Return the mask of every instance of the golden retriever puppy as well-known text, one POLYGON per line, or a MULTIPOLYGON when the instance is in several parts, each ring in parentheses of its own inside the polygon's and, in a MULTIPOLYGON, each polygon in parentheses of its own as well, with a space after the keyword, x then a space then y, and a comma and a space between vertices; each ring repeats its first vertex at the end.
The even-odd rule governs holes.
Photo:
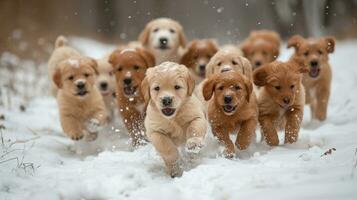
POLYGON ((197 83, 201 81, 205 78, 206 70, 206 66, 210 60, 213 55, 218 51, 218 47, 215 42, 215 41, 207 39, 203 39, 205 40, 193 40, 188 46, 186 51, 182 57, 181 62, 181 64, 185 65, 186 67, 190 69, 194 76, 197 83))
POLYGON ((145 119, 146 134, 163 159, 166 165, 168 173, 173 177, 177 176, 181 176, 182 172, 179 153, 178 146, 185 144, 188 151, 198 152, 202 146, 207 129, 207 123, 202 106, 197 98, 192 94, 195 86, 194 80, 188 69, 183 65, 171 62, 165 62, 157 66, 148 70, 145 78, 142 84, 142 89, 145 99, 148 103, 147 112, 145 119))
POLYGON ((178 22, 168 18, 159 18, 149 22, 139 36, 139 40, 143 46, 149 50, 154 56, 156 61, 156 65, 157 65, 165 61, 179 62, 181 58, 180 51, 180 47, 185 48, 186 41, 182 26, 178 22))
POLYGON ((55 43, 55 48, 49 59, 48 64, 48 70, 49 78, 51 81, 51 93, 54 97, 55 96, 57 95, 57 91, 58 89, 52 78, 60 62, 68 59, 74 57, 80 57, 80 55, 78 51, 67 45, 67 39, 63 36, 58 36, 55 43))
POLYGON ((305 91, 302 82, 302 74, 308 71, 301 62, 299 63, 293 61, 285 62, 275 61, 258 68, 254 72, 254 83, 261 88, 258 95, 259 121, 262 133, 268 144, 272 146, 276 146, 279 145, 279 141, 277 131, 282 128, 285 128, 285 143, 293 143, 297 141, 301 123, 303 116, 305 97, 305 91))
POLYGON ((316 119, 320 121, 324 121, 326 119, 331 85, 332 73, 330 65, 328 61, 328 54, 333 53, 335 48, 335 39, 332 37, 325 37, 317 39, 305 39, 300 36, 296 35, 291 38, 288 42, 288 48, 293 47, 295 48, 295 52, 291 58, 292 59, 300 59, 304 61, 305 66, 308 66, 311 71, 303 76, 303 83, 305 87, 306 93, 306 103, 310 104, 312 119, 316 119))
POLYGON ((102 97, 99 91, 95 85, 95 77, 98 73, 97 68, 97 64, 95 60, 87 57, 73 57, 59 63, 54 73, 53 80, 58 89, 57 97, 58 107, 59 105, 60 120, 63 130, 71 139, 78 140, 86 136, 86 139, 91 140, 95 139, 100 128, 106 123, 107 115, 102 97))
POLYGON ((230 138, 230 134, 238 131, 235 143, 238 149, 243 150, 248 147, 255 133, 255 130, 258 123, 258 110, 255 93, 253 91, 253 85, 251 81, 240 73, 233 71, 228 71, 230 72, 219 73, 212 76, 206 81, 203 87, 203 94, 206 101, 209 101, 208 106, 208 118, 211 125, 213 134, 217 137, 219 141, 223 142, 225 146, 225 156, 231 159, 234 155, 234 145, 230 138))
POLYGON ((247 39, 242 43, 241 48, 245 57, 250 61, 254 69, 258 68, 258 67, 271 62, 275 61, 279 55, 280 43, 281 40, 279 34, 274 31, 266 30, 261 30, 257 31, 252 31, 247 39))
POLYGON ((143 79, 144 79, 146 70, 150 67, 154 67, 155 61, 153 55, 146 50, 137 48, 139 49, 127 49, 114 51, 110 56, 109 61, 112 66, 116 81, 117 97, 117 103, 119 108, 119 112, 128 131, 131 138, 133 147, 136 147, 144 142, 144 134, 145 130, 144 127, 145 103, 140 86, 143 79))
POLYGON ((103 98, 108 116, 108 122, 110 122, 113 120, 117 106, 116 103, 116 86, 115 77, 113 72, 113 68, 109 62, 109 56, 104 56, 103 58, 99 59, 96 60, 98 65, 98 76, 96 76, 96 85, 100 92, 103 98))

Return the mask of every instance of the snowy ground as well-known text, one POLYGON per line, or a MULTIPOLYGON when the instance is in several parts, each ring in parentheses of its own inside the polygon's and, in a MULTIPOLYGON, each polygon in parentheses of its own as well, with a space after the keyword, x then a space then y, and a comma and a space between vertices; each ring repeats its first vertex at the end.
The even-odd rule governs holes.
MULTIPOLYGON (((25 104, 27 109, 23 112, 16 108, 24 101, 12 98, 11 108, 7 105, 4 91, 1 97, 4 102, 0 108, 0 114, 6 119, 0 119, 0 125, 5 126, 1 129, 0 154, 0 199, 44 199, 48 200, 57 199, 174 199, 295 199, 357 199, 357 171, 356 167, 357 129, 357 80, 356 55, 357 41, 346 41, 337 43, 336 53, 330 58, 333 69, 333 85, 328 118, 326 122, 317 126, 309 124, 309 113, 307 109, 299 140, 296 144, 270 148, 263 144, 253 145, 248 151, 239 153, 238 157, 232 160, 228 160, 222 157, 220 147, 210 134, 201 159, 196 163, 187 164, 185 172, 181 178, 170 179, 165 173, 163 162, 150 144, 132 152, 127 142, 128 138, 119 123, 116 131, 110 128, 94 143, 76 144, 62 134, 55 99, 47 96, 43 93, 25 104), (329 148, 335 148, 331 155, 321 156, 329 148), (82 150, 82 154, 76 154, 73 150, 82 150)), ((113 48, 89 40, 77 39, 72 43, 88 55, 98 57, 113 48)), ((284 49, 281 59, 286 60, 292 52, 284 49)), ((0 79, 5 78, 4 74, 0 74, 0 79)))

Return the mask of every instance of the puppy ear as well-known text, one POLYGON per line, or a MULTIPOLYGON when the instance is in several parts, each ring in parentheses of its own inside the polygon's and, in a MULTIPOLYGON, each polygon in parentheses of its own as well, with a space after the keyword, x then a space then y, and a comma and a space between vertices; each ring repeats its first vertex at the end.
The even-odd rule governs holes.
POLYGON ((179 42, 180 46, 184 48, 186 45, 186 38, 183 31, 182 27, 181 26, 178 32, 179 34, 179 42))
POLYGON ((110 55, 108 59, 108 61, 113 67, 115 65, 117 56, 120 54, 121 50, 116 49, 118 50, 113 51, 110 55))
POLYGON ((262 86, 266 85, 266 81, 268 74, 266 70, 266 69, 269 65, 268 63, 267 65, 260 67, 255 70, 253 75, 254 83, 254 84, 258 86, 262 86))
POLYGON ((248 57, 250 49, 250 45, 249 41, 247 41, 243 42, 243 43, 240 47, 241 51, 242 50, 244 57, 248 57))
POLYGON ((301 42, 305 39, 299 35, 295 35, 291 37, 288 41, 288 45, 287 47, 289 48, 294 47, 296 51, 297 50, 299 50, 297 49, 301 46, 301 42))
POLYGON ((249 60, 243 57, 241 57, 242 64, 243 70, 243 74, 250 80, 254 79, 253 78, 253 72, 252 68, 253 69, 251 64, 249 60))
POLYGON ((207 41, 210 46, 215 53, 219 50, 219 48, 218 41, 215 39, 207 39, 207 41))
POLYGON ((149 101, 151 97, 150 94, 150 88, 148 80, 148 79, 147 75, 142 82, 141 85, 141 92, 144 98, 145 103, 148 104, 149 101))
POLYGON ((188 68, 190 68, 192 64, 193 60, 193 48, 192 50, 193 46, 192 48, 193 43, 191 43, 188 48, 187 50, 182 57, 180 61, 180 63, 184 65, 188 68))
POLYGON ((96 60, 92 58, 88 57, 86 57, 86 59, 90 67, 94 70, 96 75, 99 75, 98 66, 98 64, 96 60))
POLYGON ((155 66, 155 59, 153 55, 148 51, 146 49, 140 48, 136 48, 136 52, 144 59, 146 63, 148 68, 151 67, 155 66))
POLYGON ((247 96, 246 97, 248 103, 250 101, 250 97, 253 91, 253 85, 251 81, 252 80, 246 79, 248 78, 242 77, 244 78, 245 88, 247 92, 247 96))
POLYGON ((58 68, 54 71, 56 72, 54 73, 52 78, 53 80, 53 81, 58 88, 62 88, 62 77, 60 68, 58 68))
POLYGON ((202 92, 203 96, 206 101, 210 100, 212 98, 216 83, 216 76, 214 76, 205 81, 203 86, 202 88, 202 92))
POLYGON ((206 67, 205 77, 208 78, 214 74, 214 55, 207 64, 206 67))
POLYGON ((335 48, 335 44, 336 42, 334 37, 325 37, 324 39, 326 43, 327 47, 327 52, 329 53, 333 53, 335 48))
POLYGON ((195 80, 192 75, 190 71, 186 69, 187 71, 186 79, 188 87, 187 92, 188 90, 188 96, 191 96, 194 90, 195 86, 195 80))
POLYGON ((141 43, 144 46, 148 45, 149 41, 150 31, 150 23, 149 23, 140 34, 138 39, 141 43))

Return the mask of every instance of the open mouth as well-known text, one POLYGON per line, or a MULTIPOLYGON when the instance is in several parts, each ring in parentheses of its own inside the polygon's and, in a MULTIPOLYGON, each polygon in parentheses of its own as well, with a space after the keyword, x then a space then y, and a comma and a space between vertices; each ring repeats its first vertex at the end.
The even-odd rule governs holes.
POLYGON ((205 70, 200 70, 199 72, 199 76, 204 77, 205 77, 205 70))
POLYGON ((316 78, 318 76, 320 72, 320 68, 318 67, 311 67, 310 70, 309 74, 312 78, 316 78))
POLYGON ((169 46, 165 45, 159 45, 157 48, 161 50, 166 50, 170 49, 169 46))
POLYGON ((173 115, 175 113, 175 109, 174 108, 170 108, 169 107, 161 109, 162 113, 166 116, 168 116, 168 117, 173 115))
POLYGON ((79 90, 76 94, 76 96, 84 96, 89 93, 87 90, 81 90, 80 92, 79 90))
POLYGON ((105 91, 101 90, 101 94, 102 96, 106 96, 110 95, 110 92, 107 90, 103 90, 105 91))
POLYGON ((128 96, 134 95, 136 91, 137 87, 138 86, 125 86, 123 90, 124 90, 124 94, 128 96))
POLYGON ((224 112, 228 113, 232 113, 235 112, 237 106, 229 105, 224 105, 223 108, 224 112))

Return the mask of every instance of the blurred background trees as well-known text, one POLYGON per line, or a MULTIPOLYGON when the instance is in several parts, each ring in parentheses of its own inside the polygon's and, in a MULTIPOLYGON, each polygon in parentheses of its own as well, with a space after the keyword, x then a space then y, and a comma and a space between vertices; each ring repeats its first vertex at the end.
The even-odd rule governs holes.
POLYGON ((357 37, 357 0, 227 0, 99 0, 0 0, 0 57, 3 52, 10 52, 24 58, 40 62, 46 61, 53 47, 53 42, 57 35, 89 37, 107 43, 118 44, 137 39, 138 35, 148 21, 158 17, 169 17, 177 20, 182 23, 188 40, 195 38, 215 38, 221 43, 238 43, 246 37, 251 30, 262 29, 272 29, 278 31, 282 37, 286 38, 294 34, 300 34, 307 36, 333 35, 340 39, 357 37))

